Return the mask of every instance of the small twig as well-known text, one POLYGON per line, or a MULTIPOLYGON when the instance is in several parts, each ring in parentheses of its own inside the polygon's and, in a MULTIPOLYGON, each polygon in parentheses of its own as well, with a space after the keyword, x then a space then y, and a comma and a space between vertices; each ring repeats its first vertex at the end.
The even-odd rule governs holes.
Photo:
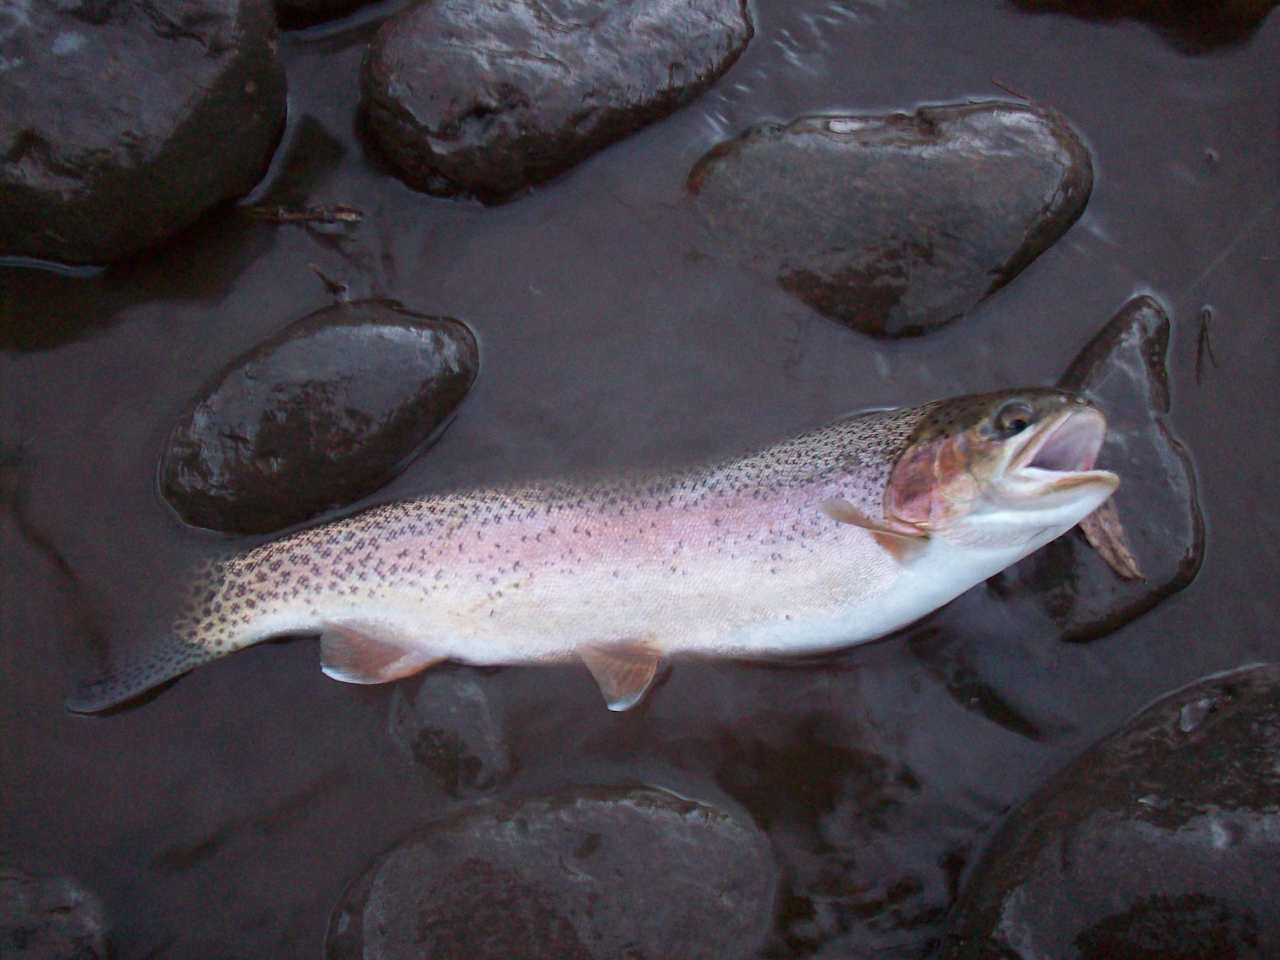
POLYGON ((1005 84, 993 77, 991 80, 992 84, 1011 95, 1030 102, 1032 98, 1005 84))
POLYGON ((350 293, 348 284, 334 280, 325 274, 317 263, 308 263, 309 268, 314 272, 324 285, 329 294, 342 304, 350 301, 350 293))
POLYGON ((247 207, 246 212, 253 218, 275 223, 358 223, 364 218, 361 211, 351 206, 336 204, 334 205, 320 205, 303 208, 291 208, 280 205, 270 205, 247 207))
POLYGON ((1214 368, 1218 368, 1218 362, 1212 345, 1210 325, 1213 317, 1212 307, 1206 306, 1201 309, 1199 316, 1199 328, 1195 366, 1195 374, 1197 385, 1201 383, 1203 378, 1204 362, 1206 355, 1214 368))

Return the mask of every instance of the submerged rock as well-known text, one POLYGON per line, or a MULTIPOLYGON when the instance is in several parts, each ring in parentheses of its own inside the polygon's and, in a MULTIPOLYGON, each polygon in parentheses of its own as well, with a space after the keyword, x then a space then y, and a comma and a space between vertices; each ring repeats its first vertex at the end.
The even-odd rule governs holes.
POLYGON ((1225 45, 1242 42, 1252 34, 1277 4, 1277 0, 1012 0, 1021 8, 1035 12, 1060 12, 1086 18, 1108 20, 1132 18, 1150 23, 1162 32, 1173 44, 1186 52, 1197 53, 1225 45))
POLYGON ((447 792, 455 796, 490 789, 511 772, 511 756, 505 726, 490 703, 483 687, 468 668, 437 668, 426 672, 412 700, 405 696, 403 683, 393 693, 388 728, 396 743, 447 792))
POLYGON ((72 879, 64 877, 35 877, 13 867, 0 867, 0 955, 11 960, 105 960, 109 953, 105 913, 101 902, 72 879))
POLYGON ((439 0, 416 5, 387 22, 373 41, 363 67, 368 128, 384 154, 408 184, 436 194, 468 193, 494 202, 566 170, 600 148, 669 114, 705 89, 735 61, 754 32, 745 0, 625 0, 603 5, 592 0, 439 0))
POLYGON ((1215 677, 1164 698, 1061 771, 1006 820, 958 900, 942 957, 948 960, 991 958, 1153 958, 1183 960, 1280 956, 1280 768, 1280 666, 1267 665, 1215 677))
POLYGON ((1003 103, 923 108, 912 115, 803 117, 787 125, 762 124, 714 148, 693 167, 687 184, 714 243, 739 261, 776 279, 779 285, 826 316, 876 336, 917 335, 961 315, 1017 275, 1072 224, 1083 210, 1093 184, 1090 154, 1062 118, 1047 109, 1003 103))
POLYGON ((275 20, 268 0, 73 0, 62 3, 22 3, 0 9, 0 228, 0 253, 77 263, 98 263, 125 258, 175 233, 218 204, 247 193, 264 173, 285 118, 285 74, 277 57, 275 20))
POLYGON ((236 533, 256 533, 279 529, 371 493, 399 473, 445 424, 467 392, 478 371, 478 346, 468 327, 456 320, 415 314, 390 300, 365 300, 323 309, 306 317, 229 366, 203 392, 173 430, 160 467, 163 495, 188 524, 236 533))
POLYGON ((375 0, 274 0, 278 22, 283 29, 294 29, 304 27, 344 16, 375 0))
POLYGON ((1060 381, 1060 386, 1087 395, 1108 414, 1108 433, 1097 464, 1118 473, 1122 484, 1111 500, 1142 577, 1124 580, 1076 529, 991 580, 990 587, 1006 601, 1018 605, 1028 620, 1047 619, 1063 640, 1084 641, 1104 635, 1151 609, 1162 599, 1186 587, 1197 575, 1204 556, 1204 528, 1191 457, 1169 427, 1170 398, 1166 361, 1170 332, 1169 317, 1155 300, 1144 295, 1131 300, 1078 355, 1060 381))
POLYGON ((329 960, 467 957, 473 960, 574 960, 677 957, 685 959, 753 956, 771 925, 776 873, 768 841, 754 826, 713 807, 655 790, 594 789, 487 807, 432 825, 381 856, 349 887, 331 921, 326 947, 329 960))

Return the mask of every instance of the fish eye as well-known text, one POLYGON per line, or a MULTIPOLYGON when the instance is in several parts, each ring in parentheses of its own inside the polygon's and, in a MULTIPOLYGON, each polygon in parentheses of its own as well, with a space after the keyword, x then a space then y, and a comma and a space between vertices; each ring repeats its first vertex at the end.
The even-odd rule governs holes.
POLYGON ((993 421, 996 434, 1003 439, 1010 438, 1020 433, 1030 425, 1034 417, 1034 412, 1030 404, 1022 400, 1013 400, 1004 404, 996 414, 993 421))

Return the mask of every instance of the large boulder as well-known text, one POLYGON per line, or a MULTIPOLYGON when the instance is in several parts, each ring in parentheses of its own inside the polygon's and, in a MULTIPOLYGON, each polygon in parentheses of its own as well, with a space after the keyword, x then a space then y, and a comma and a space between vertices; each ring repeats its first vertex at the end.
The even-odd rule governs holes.
POLYGON ((160 468, 163 495, 185 521, 196 526, 237 533, 274 531, 371 493, 395 476, 436 436, 466 394, 478 371, 478 348, 470 329, 455 319, 418 315, 389 300, 369 300, 331 306, 305 317, 268 342, 236 360, 207 386, 172 431, 160 468))
POLYGON ((772 923, 776 870, 768 841, 752 823, 703 803, 656 790, 590 789, 486 807, 431 825, 381 856, 349 887, 331 921, 326 948, 328 960, 388 960, 467 957, 471 960, 617 960, 621 958, 739 958, 755 955, 772 923))
POLYGON ((916 335, 956 318, 1007 283, 1056 240, 1080 216, 1092 188, 1092 167, 1088 151, 1062 118, 1049 109, 997 102, 924 108, 912 114, 804 117, 788 124, 764 123, 714 148, 693 167, 687 182, 696 208, 708 227, 710 244, 766 276, 822 314, 874 336, 916 335))
POLYGON ((952 925, 941 956, 945 960, 1058 960, 1261 958, 1280 956, 1280 700, 1280 666, 1270 664, 1212 678, 1164 698, 1064 769, 1008 818, 973 871, 954 908, 952 925))
POLYGON ((364 89, 369 132, 398 173, 412 186, 436 194, 470 193, 486 201, 501 200, 531 184, 548 179, 640 127, 664 117, 704 90, 736 60, 754 32, 745 0, 621 0, 603 5, 596 0, 436 0, 416 5, 388 21, 377 34, 365 60, 364 89))
POLYGON ((248 192, 264 173, 282 128, 285 114, 285 76, 277 55, 276 26, 269 0, 69 0, 12 4, 0 9, 0 224, 0 253, 76 263, 99 263, 127 257, 174 234, 214 206, 248 192))

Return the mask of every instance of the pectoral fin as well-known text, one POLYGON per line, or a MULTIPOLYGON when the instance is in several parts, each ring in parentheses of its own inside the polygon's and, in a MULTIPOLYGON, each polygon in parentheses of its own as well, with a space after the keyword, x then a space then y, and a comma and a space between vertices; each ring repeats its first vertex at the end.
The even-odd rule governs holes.
POLYGON ((640 643, 608 645, 590 645, 579 648, 578 653, 594 677, 606 701, 608 708, 613 711, 624 711, 634 706, 642 699, 654 680, 660 658, 652 649, 640 643))
POLYGON ((326 625, 321 635, 322 671, 331 678, 350 683, 373 684, 393 681, 420 671, 443 659, 425 650, 418 642, 381 624, 357 622, 326 625))
POLYGON ((915 559, 928 543, 928 536, 922 532, 910 533, 895 530, 866 516, 851 503, 844 499, 834 498, 823 501, 820 505, 823 512, 838 522, 860 527, 871 532, 876 542, 900 563, 905 565, 915 559))
POLYGON ((1117 510, 1114 499, 1108 499, 1097 510, 1080 521, 1079 526, 1088 542, 1122 580, 1145 580, 1140 567, 1129 546, 1128 539, 1117 510))

